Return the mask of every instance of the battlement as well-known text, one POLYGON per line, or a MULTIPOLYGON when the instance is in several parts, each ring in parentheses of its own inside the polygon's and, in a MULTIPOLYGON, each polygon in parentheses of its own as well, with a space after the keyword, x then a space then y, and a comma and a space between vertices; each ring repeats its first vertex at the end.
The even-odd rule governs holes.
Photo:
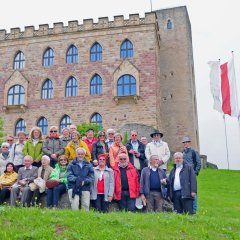
POLYGON ((39 29, 36 31, 34 26, 26 26, 25 31, 21 31, 20 28, 11 28, 9 33, 6 32, 6 30, 0 30, 0 41, 32 37, 44 36, 49 35, 65 33, 79 32, 83 31, 96 30, 119 27, 138 25, 149 24, 153 24, 151 23, 157 24, 155 11, 149 13, 145 13, 145 18, 140 18, 138 14, 130 14, 128 19, 124 19, 124 15, 114 16, 114 21, 109 21, 108 17, 104 17, 98 18, 98 22, 96 23, 93 22, 93 19, 84 19, 83 24, 79 25, 77 20, 75 21, 69 21, 66 27, 62 22, 58 22, 53 24, 53 28, 49 28, 48 24, 39 25, 39 29))

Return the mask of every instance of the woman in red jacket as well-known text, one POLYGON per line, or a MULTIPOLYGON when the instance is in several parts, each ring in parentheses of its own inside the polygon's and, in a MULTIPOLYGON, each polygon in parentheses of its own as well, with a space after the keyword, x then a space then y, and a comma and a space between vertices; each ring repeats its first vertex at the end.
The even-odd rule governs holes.
POLYGON ((135 203, 136 199, 139 195, 139 185, 138 174, 137 170, 129 161, 128 155, 124 153, 120 153, 118 156, 118 162, 114 165, 113 169, 114 173, 115 186, 114 195, 114 199, 119 201, 119 208, 120 210, 131 211, 135 211, 135 203))

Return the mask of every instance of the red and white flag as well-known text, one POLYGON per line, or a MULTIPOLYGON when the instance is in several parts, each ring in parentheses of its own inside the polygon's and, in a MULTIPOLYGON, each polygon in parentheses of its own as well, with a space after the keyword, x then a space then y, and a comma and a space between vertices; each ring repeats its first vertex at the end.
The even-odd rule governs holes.
POLYGON ((214 109, 215 109, 222 113, 227 114, 233 117, 239 117, 239 109, 237 91, 235 72, 233 59, 229 60, 231 61, 225 63, 221 65, 219 61, 213 61, 208 63, 211 69, 210 74, 210 80, 211 92, 213 96, 214 100, 214 109), (221 90, 221 96, 220 93, 220 88, 221 90))

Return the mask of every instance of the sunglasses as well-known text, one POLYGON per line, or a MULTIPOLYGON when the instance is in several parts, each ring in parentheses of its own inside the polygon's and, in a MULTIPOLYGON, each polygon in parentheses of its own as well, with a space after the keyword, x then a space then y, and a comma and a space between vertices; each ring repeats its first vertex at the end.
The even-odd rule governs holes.
POLYGON ((9 142, 10 141, 14 141, 11 139, 6 140, 9 142))
POLYGON ((67 161, 67 159, 60 159, 60 161, 67 161))
POLYGON ((2 148, 9 148, 4 146, 3 146, 2 148))
POLYGON ((131 136, 138 136, 133 134, 132 134, 131 136))
POLYGON ((119 160, 127 160, 127 158, 119 158, 119 160))
POLYGON ((56 133, 58 131, 56 130, 51 130, 50 133, 54 133, 52 132, 56 133))

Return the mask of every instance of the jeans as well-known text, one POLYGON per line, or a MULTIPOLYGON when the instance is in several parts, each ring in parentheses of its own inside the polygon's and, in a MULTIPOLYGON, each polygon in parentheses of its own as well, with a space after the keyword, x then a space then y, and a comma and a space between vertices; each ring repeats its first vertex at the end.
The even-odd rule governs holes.
POLYGON ((134 198, 130 198, 130 196, 129 191, 122 191, 121 196, 121 200, 119 202, 119 208, 120 210, 131 211, 135 211, 136 209, 135 210, 135 205, 136 199, 134 198))
POLYGON ((108 212, 109 204, 109 202, 104 201, 104 194, 99 194, 98 193, 97 198, 95 201, 95 209, 100 212, 108 212))
POLYGON ((197 212, 198 202, 197 194, 196 194, 193 201, 193 213, 195 214, 197 212))
POLYGON ((66 192, 66 185, 64 183, 60 183, 59 185, 51 189, 47 189, 47 205, 48 209, 50 207, 57 207, 58 205, 59 199, 62 194, 66 192))

